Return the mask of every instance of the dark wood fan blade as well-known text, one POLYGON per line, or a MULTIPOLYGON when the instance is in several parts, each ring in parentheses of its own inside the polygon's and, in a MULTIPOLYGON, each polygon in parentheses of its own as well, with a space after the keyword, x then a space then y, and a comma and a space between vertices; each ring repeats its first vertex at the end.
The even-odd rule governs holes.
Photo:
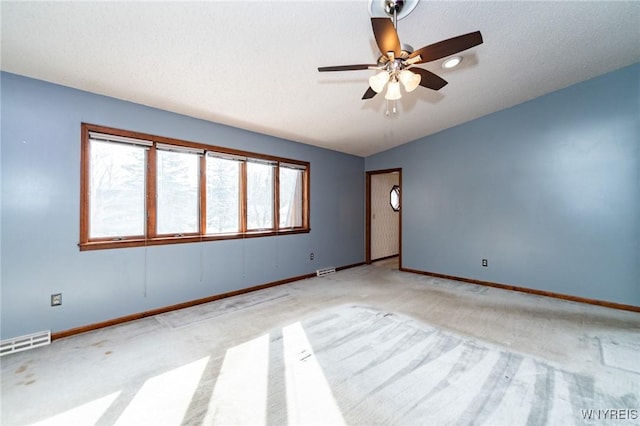
POLYGON ((420 86, 434 90, 439 90, 449 83, 437 75, 427 70, 420 68, 413 67, 408 70, 414 73, 421 75, 420 86))
POLYGON ((370 86, 367 91, 364 94, 362 98, 363 100, 372 98, 377 94, 370 86))
POLYGON ((359 64, 355 65, 333 66, 322 67, 318 67, 318 71, 322 72, 335 71, 363 70, 368 69, 371 67, 377 67, 377 64, 359 64))
POLYGON ((484 43, 480 31, 475 31, 477 32, 470 33, 445 40, 423 47, 413 52, 408 58, 412 58, 421 55, 421 60, 415 63, 423 63, 432 61, 446 57, 484 43))
POLYGON ((386 56, 389 51, 393 51, 396 58, 399 57, 401 52, 401 47, 399 38, 395 28, 394 29, 393 22, 388 18, 371 18, 374 36, 381 53, 386 56))

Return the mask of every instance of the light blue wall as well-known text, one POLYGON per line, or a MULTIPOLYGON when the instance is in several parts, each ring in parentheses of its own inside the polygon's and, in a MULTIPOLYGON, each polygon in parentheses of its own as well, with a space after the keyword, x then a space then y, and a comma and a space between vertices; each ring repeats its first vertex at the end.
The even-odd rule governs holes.
POLYGON ((165 306, 306 274, 323 267, 352 265, 364 261, 364 159, 171 113, 6 73, 1 74, 1 175, 2 179, 1 234, 1 339, 43 330, 60 331, 165 306), (165 246, 80 252, 77 245, 79 237, 80 122, 90 123, 307 161, 311 162, 311 233, 305 234, 165 246), (63 306, 50 308, 50 294, 63 292, 63 306), (315 261, 309 261, 309 252, 315 252, 315 261))
POLYGON ((5 73, 1 74, 1 258, 1 339, 46 329, 59 331, 168 305, 309 273, 321 267, 349 265, 363 261, 363 169, 403 168, 403 267, 640 306, 640 64, 629 67, 365 159, 359 158, 170 113, 5 73), (80 252, 77 247, 79 228, 79 158, 81 121, 296 159, 311 161, 311 234, 164 246, 80 252), (63 292, 63 306, 49 307, 49 294, 63 292), (488 269, 479 265, 482 258, 490 259, 488 269), (312 250, 316 256, 312 263, 307 256, 312 250))
POLYGON ((602 300, 640 306, 640 63, 631 66, 367 158, 364 163, 367 170, 402 167, 402 260, 406 268, 513 285, 602 300), (481 267, 482 258, 489 259, 489 268, 481 267))

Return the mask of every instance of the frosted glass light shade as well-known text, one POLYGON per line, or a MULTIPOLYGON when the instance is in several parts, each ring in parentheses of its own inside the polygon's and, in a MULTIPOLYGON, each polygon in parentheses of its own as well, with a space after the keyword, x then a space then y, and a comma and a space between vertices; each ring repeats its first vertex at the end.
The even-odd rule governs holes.
POLYGON ((369 78, 369 83, 371 87, 376 93, 380 93, 384 88, 390 77, 389 73, 385 70, 369 78))
POLYGON ((411 92, 416 89, 421 81, 421 74, 416 74, 410 71, 406 70, 402 70, 399 74, 399 79, 402 83, 405 88, 406 92, 411 92))
POLYGON ((385 99, 390 100, 397 100, 401 98, 400 87, 400 83, 397 81, 392 81, 388 83, 387 87, 387 91, 385 97, 385 99))

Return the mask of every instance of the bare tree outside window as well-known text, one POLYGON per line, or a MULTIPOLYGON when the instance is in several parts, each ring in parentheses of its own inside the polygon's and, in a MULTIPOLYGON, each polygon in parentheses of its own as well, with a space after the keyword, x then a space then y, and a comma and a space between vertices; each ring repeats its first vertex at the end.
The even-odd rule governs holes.
POLYGON ((209 156, 206 159, 206 186, 207 212, 206 229, 208 234, 238 232, 240 228, 240 180, 241 162, 239 161, 209 156))
POLYGON ((193 153, 177 152, 158 150, 157 155, 157 234, 182 234, 199 232, 199 156, 193 153))
POLYGON ((274 213, 274 164, 268 163, 247 162, 246 166, 247 172, 247 229, 251 230, 264 229, 270 229, 274 227, 273 215, 274 213))
POLYGON ((90 219, 90 238, 99 238, 118 237, 136 235, 144 235, 145 213, 145 169, 146 151, 145 147, 93 140, 90 143, 90 192, 89 197, 90 219))

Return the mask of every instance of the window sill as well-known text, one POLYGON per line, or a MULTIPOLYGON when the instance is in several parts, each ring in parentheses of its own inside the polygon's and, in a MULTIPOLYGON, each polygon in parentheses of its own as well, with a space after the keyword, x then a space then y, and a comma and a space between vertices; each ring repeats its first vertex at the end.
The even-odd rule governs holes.
POLYGON ((115 241, 113 240, 91 241, 78 244, 80 251, 87 251, 107 249, 150 246, 213 241, 238 239, 249 238, 296 234, 309 233, 311 229, 299 228, 285 230, 251 231, 244 233, 221 234, 203 235, 167 236, 151 238, 147 239, 139 238, 124 239, 115 241))

